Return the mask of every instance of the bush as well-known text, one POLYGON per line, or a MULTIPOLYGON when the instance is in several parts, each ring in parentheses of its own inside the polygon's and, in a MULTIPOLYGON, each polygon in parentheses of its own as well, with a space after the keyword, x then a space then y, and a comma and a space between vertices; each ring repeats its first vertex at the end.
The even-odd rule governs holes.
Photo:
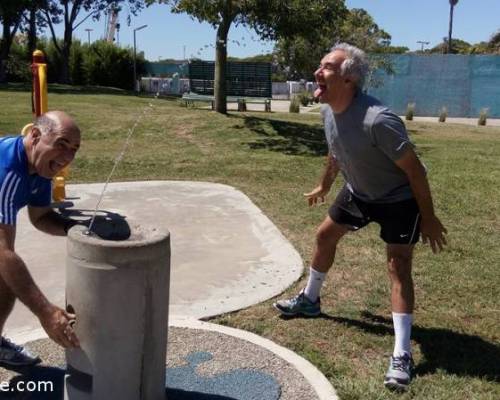
POLYGON ((478 120, 478 125, 481 126, 485 126, 487 123, 488 111, 490 110, 487 108, 483 108, 482 110, 481 108, 480 114, 478 120))
POLYGON ((300 104, 305 107, 312 103, 312 96, 309 92, 305 91, 301 92, 300 92, 297 97, 298 97, 300 104))
POLYGON ((291 113, 300 113, 300 100, 298 96, 293 96, 290 102, 289 111, 291 113))
MULTIPOLYGON (((70 80, 73 85, 104 86, 133 90, 133 50, 129 48, 123 48, 104 41, 97 41, 90 46, 83 44, 78 40, 73 40, 69 61, 69 68, 70 80)), ((14 42, 6 65, 7 79, 14 82, 30 82, 32 78, 30 69, 31 57, 28 53, 26 44, 21 44, 14 42)), ((62 70, 62 59, 52 40, 42 37, 37 42, 36 48, 42 51, 45 55, 47 66, 48 83, 58 83, 62 70)), ((137 77, 145 71, 145 62, 143 54, 137 54, 137 77)), ((62 47, 62 40, 58 44, 62 47)))
POLYGON ((408 103, 406 113, 406 117, 405 115, 406 120, 410 121, 413 120, 415 109, 416 103, 408 103))
MULTIPOLYGON (((95 41, 88 49, 84 57, 83 68, 85 73, 87 84, 105 86, 109 86, 132 90, 134 89, 133 78, 133 51, 129 48, 121 48, 111 43, 104 41, 95 41)), ((145 62, 142 55, 138 55, 136 63, 137 67, 137 76, 139 77, 144 71, 145 62)))
POLYGON ((31 77, 30 60, 28 56, 26 46, 22 43, 24 42, 17 37, 13 41, 7 59, 4 61, 6 77, 7 81, 12 82, 31 82, 31 77))
POLYGON ((442 107, 439 113, 439 117, 438 121, 441 122, 445 122, 447 117, 447 109, 446 107, 442 107))

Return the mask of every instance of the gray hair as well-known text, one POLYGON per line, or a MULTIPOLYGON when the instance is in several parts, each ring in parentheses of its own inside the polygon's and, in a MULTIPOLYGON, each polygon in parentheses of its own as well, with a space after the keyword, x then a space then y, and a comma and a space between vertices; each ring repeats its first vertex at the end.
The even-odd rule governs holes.
POLYGON ((354 46, 347 43, 338 43, 331 48, 331 52, 338 50, 344 51, 346 55, 346 59, 342 63, 340 67, 341 76, 350 75, 356 79, 356 85, 361 89, 365 83, 365 79, 369 71, 369 66, 366 54, 364 51, 354 46))
POLYGON ((32 127, 38 128, 43 135, 47 135, 55 133, 61 130, 61 127, 57 120, 46 114, 42 114, 42 115, 37 117, 32 127))

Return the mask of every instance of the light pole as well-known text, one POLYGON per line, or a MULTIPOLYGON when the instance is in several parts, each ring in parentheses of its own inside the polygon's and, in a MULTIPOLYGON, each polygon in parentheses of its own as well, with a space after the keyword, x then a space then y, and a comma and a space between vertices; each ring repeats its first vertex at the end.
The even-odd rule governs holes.
POLYGON ((134 29, 133 30, 133 37, 134 47, 133 56, 134 54, 133 63, 133 70, 134 82, 133 80, 134 87, 134 91, 138 91, 137 88, 136 66, 136 31, 143 29, 147 27, 147 25, 143 25, 139 27, 134 29))
POLYGON ((90 47, 90 32, 94 30, 91 28, 86 28, 85 31, 87 31, 88 35, 88 44, 90 47))
POLYGON ((421 52, 425 51, 424 50, 424 46, 429 45, 430 42, 426 41, 417 41, 417 43, 421 44, 421 52))
POLYGON ((453 16, 453 11, 458 2, 458 0, 449 0, 450 7, 449 26, 448 41, 447 52, 448 54, 452 52, 452 36, 453 16))

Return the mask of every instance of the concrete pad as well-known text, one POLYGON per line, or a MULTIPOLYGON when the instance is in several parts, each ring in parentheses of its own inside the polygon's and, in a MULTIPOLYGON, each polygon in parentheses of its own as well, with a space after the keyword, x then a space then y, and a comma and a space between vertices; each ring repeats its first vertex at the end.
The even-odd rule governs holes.
MULTIPOLYGON (((127 220, 168 229, 171 234, 172 262, 170 300, 170 314, 198 318, 204 318, 240 309, 261 302, 279 294, 299 278, 303 271, 302 260, 297 252, 276 227, 244 194, 227 185, 199 182, 165 181, 110 183, 99 210, 120 214, 127 220)), ((28 221, 26 210, 22 210, 18 219, 16 249, 28 266, 36 282, 51 301, 61 306, 65 304, 65 278, 66 238, 53 237, 37 231, 28 221)), ((97 203, 103 184, 67 185, 68 211, 83 218, 90 216, 97 203)), ((6 325, 6 336, 16 336, 26 334, 39 327, 38 321, 19 301, 6 325)))

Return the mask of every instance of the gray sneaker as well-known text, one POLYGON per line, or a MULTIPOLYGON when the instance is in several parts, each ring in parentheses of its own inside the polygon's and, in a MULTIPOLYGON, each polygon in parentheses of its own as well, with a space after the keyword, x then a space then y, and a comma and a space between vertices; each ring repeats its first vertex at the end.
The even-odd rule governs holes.
POLYGON ((40 358, 31 354, 28 350, 21 346, 15 344, 8 339, 0 336, 0 365, 7 366, 29 366, 37 364, 41 362, 40 358))
POLYGON ((399 357, 395 357, 391 356, 389 366, 384 379, 384 385, 388 388, 392 390, 399 391, 405 391, 410 383, 411 379, 411 371, 413 367, 413 360, 410 354, 405 353, 404 355, 399 357))
POLYGON ((301 315, 311 317, 320 315, 321 311, 320 306, 320 300, 319 296, 315 303, 311 301, 305 296, 304 291, 301 291, 298 295, 290 299, 280 300, 272 305, 282 314, 286 316, 297 316, 301 315))

